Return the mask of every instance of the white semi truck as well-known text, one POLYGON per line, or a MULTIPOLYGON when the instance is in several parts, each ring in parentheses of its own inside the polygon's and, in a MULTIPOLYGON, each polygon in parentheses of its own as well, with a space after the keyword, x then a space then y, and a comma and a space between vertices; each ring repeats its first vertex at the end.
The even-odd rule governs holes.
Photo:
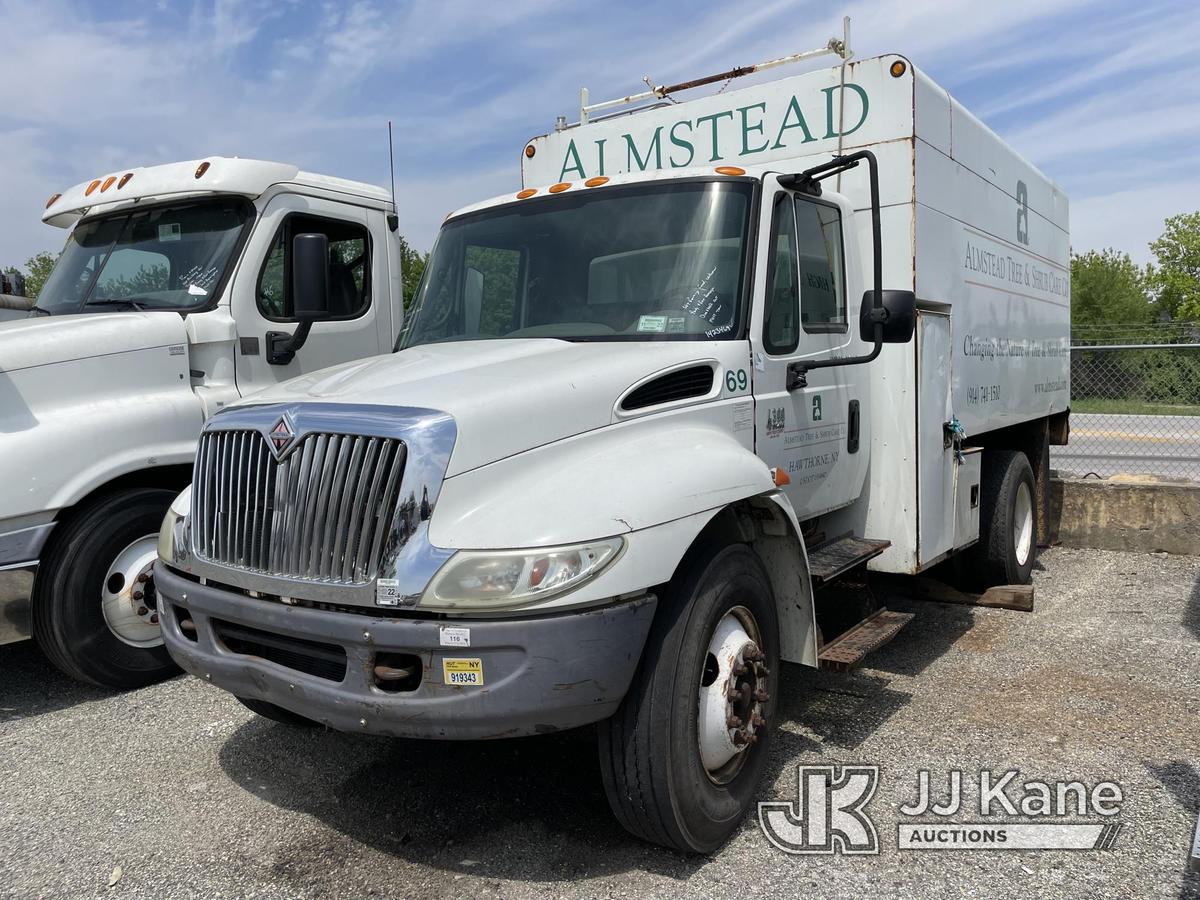
MULTIPOLYGON (((635 835, 688 852, 711 851, 727 838, 756 798, 779 712, 781 662, 849 667, 910 617, 861 603, 852 623, 826 587, 848 570, 917 573, 962 552, 979 583, 1021 583, 1031 579, 1048 444, 1067 438, 1069 312, 1067 202, 1061 191, 900 55, 849 63, 844 42, 831 43, 842 65, 686 102, 659 104, 677 88, 653 88, 648 108, 595 120, 611 104, 582 105, 581 118, 524 146, 522 190, 455 211, 442 226, 396 354, 305 375, 220 411, 204 426, 191 487, 174 502, 161 530, 157 578, 166 646, 179 664, 274 720, 412 738, 473 739, 533 734, 597 723, 603 783, 616 817, 635 835)), ((305 303, 322 308, 319 277, 305 303)))
POLYGON ((162 646, 151 571, 159 526, 170 501, 188 482, 202 422, 228 403, 296 375, 391 350, 402 325, 400 257, 392 197, 383 188, 300 171, 284 163, 211 157, 200 160, 123 170, 93 179, 49 199, 43 218, 49 224, 73 228, 54 271, 22 320, 0 322, 0 460, 0 644, 34 635, 50 659, 65 672, 86 681, 119 688, 141 685, 177 671, 162 646), (329 261, 329 314, 320 322, 307 321, 293 300, 293 244, 309 233, 324 235, 329 261))

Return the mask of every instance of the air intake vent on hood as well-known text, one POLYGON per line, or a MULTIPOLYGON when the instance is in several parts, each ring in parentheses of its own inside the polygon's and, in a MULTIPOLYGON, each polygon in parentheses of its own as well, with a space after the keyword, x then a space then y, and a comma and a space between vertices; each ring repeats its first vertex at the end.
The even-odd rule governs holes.
POLYGON ((629 393, 619 405, 625 412, 675 401, 705 396, 711 391, 713 385, 714 369, 709 365, 699 365, 673 371, 649 381, 629 393))

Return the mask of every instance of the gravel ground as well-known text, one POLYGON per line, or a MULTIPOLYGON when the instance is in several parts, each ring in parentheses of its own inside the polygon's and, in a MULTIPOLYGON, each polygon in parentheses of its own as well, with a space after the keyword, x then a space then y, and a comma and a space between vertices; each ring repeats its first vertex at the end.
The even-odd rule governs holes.
POLYGON ((608 814, 589 732, 493 743, 429 744, 296 730, 256 718, 225 694, 190 677, 116 696, 76 685, 56 673, 29 644, 0 646, 0 894, 24 897, 597 897, 897 896, 1200 897, 1200 874, 1186 875, 1186 856, 1200 803, 1200 559, 1056 549, 1041 556, 1033 614, 891 599, 888 605, 918 614, 904 631, 851 676, 785 667, 784 715, 762 799, 795 799, 797 764, 877 764, 883 769, 870 810, 882 840, 878 857, 786 856, 769 845, 753 819, 712 859, 687 859, 626 837, 608 814), (1045 779, 1117 780, 1123 786, 1122 831, 1110 852, 897 851, 898 807, 915 796, 916 771, 927 767, 943 792, 947 769, 960 768, 972 779, 983 767, 1045 779))

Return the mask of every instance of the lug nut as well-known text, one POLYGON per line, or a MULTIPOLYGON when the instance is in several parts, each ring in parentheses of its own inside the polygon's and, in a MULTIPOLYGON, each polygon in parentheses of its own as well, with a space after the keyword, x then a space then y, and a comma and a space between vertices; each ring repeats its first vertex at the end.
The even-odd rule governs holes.
POLYGON ((764 725, 765 721, 762 716, 757 713, 753 713, 751 717, 751 722, 752 726, 756 728, 764 725))
POLYGON ((746 675, 749 671, 747 667, 740 663, 736 663, 732 669, 732 674, 736 677, 740 677, 746 675))
POLYGON ((769 694, 764 688, 758 688, 754 694, 754 698, 759 702, 767 702, 769 699, 769 694))
POLYGON ((144 616, 149 612, 148 607, 142 606, 138 608, 136 613, 139 617, 144 616))
POLYGON ((735 715, 730 715, 727 719, 727 727, 731 729, 736 729, 741 727, 743 723, 739 717, 735 715))
POLYGON ((149 579, 149 575, 144 572, 138 575, 137 579, 138 583, 145 584, 149 579))
POLYGON ((744 733, 740 731, 735 731, 732 736, 732 743, 736 746, 741 746, 746 745, 747 739, 744 733))
POLYGON ((139 601, 143 599, 143 592, 140 590, 136 590, 132 592, 132 600, 139 601))
POLYGON ((157 613, 151 615, 150 620, 151 624, 155 625, 159 625, 159 617, 157 613))

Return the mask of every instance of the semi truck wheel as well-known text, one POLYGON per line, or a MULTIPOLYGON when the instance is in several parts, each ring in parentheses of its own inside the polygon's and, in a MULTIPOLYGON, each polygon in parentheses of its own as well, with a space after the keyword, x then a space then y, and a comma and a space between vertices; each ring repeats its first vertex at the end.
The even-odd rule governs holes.
POLYGON ((314 727, 320 723, 264 700, 237 696, 236 699, 247 708, 262 717, 294 727, 314 727))
POLYGON ((155 683, 178 672, 163 645, 158 623, 157 600, 153 585, 152 566, 157 556, 157 536, 174 491, 154 488, 139 488, 106 495, 93 502, 62 526, 49 553, 41 562, 33 594, 32 611, 34 639, 53 664, 65 673, 81 681, 112 688, 129 689, 155 683))
POLYGON ((720 847, 739 825, 754 802, 768 754, 777 692, 779 640, 776 609, 768 576, 753 550, 739 544, 689 553, 661 603, 634 679, 619 710, 599 727, 599 754, 605 790, 612 810, 624 828, 643 839, 687 853, 708 853, 720 847))
POLYGON ((1037 517, 1036 492, 1032 468, 1025 453, 1009 450, 987 450, 982 461, 980 493, 980 535, 978 543, 966 554, 966 570, 980 587, 985 588, 997 585, 1029 583, 1036 554, 1037 517))

